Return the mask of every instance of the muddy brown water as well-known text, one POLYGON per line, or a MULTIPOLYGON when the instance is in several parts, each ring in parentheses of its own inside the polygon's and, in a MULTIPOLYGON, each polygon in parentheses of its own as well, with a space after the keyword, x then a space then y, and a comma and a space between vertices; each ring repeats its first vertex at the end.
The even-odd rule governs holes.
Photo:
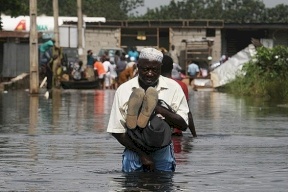
POLYGON ((0 191, 95 191, 99 192, 130 191, 228 191, 251 191, 262 192, 269 191, 286 192, 288 188, 288 109, 281 103, 269 102, 261 100, 239 98, 223 93, 202 91, 190 92, 190 101, 198 138, 193 138, 188 130, 183 137, 173 137, 177 162, 176 172, 172 174, 162 173, 137 173, 125 174, 121 172, 121 156, 123 148, 116 140, 106 133, 106 128, 114 94, 113 90, 62 90, 53 93, 52 99, 46 99, 43 94, 31 97, 28 92, 23 89, 0 94, 0 191))

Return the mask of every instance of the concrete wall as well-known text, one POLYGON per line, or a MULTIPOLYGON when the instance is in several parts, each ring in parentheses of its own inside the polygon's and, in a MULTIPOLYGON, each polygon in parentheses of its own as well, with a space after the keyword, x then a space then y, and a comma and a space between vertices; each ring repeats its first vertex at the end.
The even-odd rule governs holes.
POLYGON ((85 32, 85 47, 86 45, 84 52, 85 58, 86 56, 87 50, 91 49, 92 50, 94 54, 98 54, 99 50, 103 47, 120 47, 120 29, 106 29, 103 28, 99 29, 86 29, 85 32))
MULTIPOLYGON (((85 29, 85 44, 86 46, 84 52, 85 58, 86 60, 86 54, 87 50, 91 49, 96 55, 101 48, 102 47, 121 47, 121 29, 99 28, 101 29, 85 29)), ((174 44, 176 49, 178 49, 180 53, 180 64, 183 68, 185 65, 185 48, 186 44, 181 41, 184 39, 201 38, 206 37, 206 29, 196 29, 170 28, 170 38, 169 36, 170 41, 170 45, 174 44)), ((214 44, 212 48, 212 63, 217 62, 221 56, 221 30, 217 29, 215 33, 215 37, 210 37, 214 39, 214 44)), ((83 62, 86 63, 86 61, 83 62)))
MULTIPOLYGON (((86 51, 91 48, 96 55, 101 47, 121 47, 121 29, 99 28, 101 29, 85 29, 85 41, 86 49, 84 53, 86 57, 86 51)), ((182 40, 185 39, 199 38, 206 37, 206 28, 201 29, 183 28, 170 28, 169 33, 170 33, 169 42, 170 45, 174 44, 176 48, 180 51, 181 56, 180 61, 181 66, 185 65, 184 59, 185 43, 182 43, 182 40)), ((227 51, 227 43, 224 37, 225 37, 226 31, 222 29, 215 29, 215 37, 208 37, 214 39, 214 43, 212 49, 212 59, 211 63, 218 62, 222 54, 225 54, 227 51)), ((278 29, 276 30, 269 30, 269 34, 267 38, 273 38, 274 46, 279 45, 283 45, 288 46, 288 42, 287 29, 278 29)))
MULTIPOLYGON (((200 39, 204 37, 206 37, 206 29, 192 29, 174 28, 170 30, 170 44, 172 44, 176 46, 174 47, 180 51, 180 64, 183 68, 185 65, 185 60, 184 62, 185 56, 185 50, 186 44, 181 41, 184 39, 200 39)), ((211 63, 218 62, 221 56, 221 31, 220 29, 216 29, 215 33, 215 37, 208 37, 214 39, 214 43, 212 47, 212 59, 211 63)))

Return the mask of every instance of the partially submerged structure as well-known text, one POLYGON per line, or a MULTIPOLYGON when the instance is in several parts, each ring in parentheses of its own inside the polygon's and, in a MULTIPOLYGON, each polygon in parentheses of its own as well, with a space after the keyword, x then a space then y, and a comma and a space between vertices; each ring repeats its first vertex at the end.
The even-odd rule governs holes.
POLYGON ((212 71, 210 73, 211 78, 212 82, 212 86, 215 88, 220 87, 226 84, 235 79, 238 74, 241 73, 242 68, 244 64, 248 62, 256 53, 256 49, 254 45, 250 44, 244 49, 240 51, 236 54, 228 59, 228 60, 212 71))

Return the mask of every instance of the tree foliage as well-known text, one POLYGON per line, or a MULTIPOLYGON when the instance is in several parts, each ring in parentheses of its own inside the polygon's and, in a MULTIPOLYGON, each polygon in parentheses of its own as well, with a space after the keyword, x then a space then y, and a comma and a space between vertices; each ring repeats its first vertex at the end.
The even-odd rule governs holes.
MULTIPOLYGON (((82 13, 87 16, 94 17, 104 17, 108 20, 124 20, 128 19, 129 12, 130 12, 140 6, 144 6, 144 0, 82 0, 82 13)), ((25 15, 29 15, 29 0, 0 0, 0 12, 9 15, 14 16, 25 15)), ((77 16, 77 0, 58 0, 59 8, 59 16, 77 16)), ((37 0, 37 7, 38 11, 37 14, 42 15, 44 14, 49 16, 53 16, 53 0, 37 0)), ((2 27, 0 24, 0 30, 2 27)), ((1 17, 0 20, 1 23, 1 17)))
MULTIPOLYGON (((143 5, 143 0, 108 0, 110 1, 104 0, 82 0, 82 13, 87 16, 94 17, 104 17, 108 20, 115 20, 113 19, 123 20, 128 18, 128 12, 138 7, 139 6, 143 5)), ((64 16, 77 16, 77 0, 58 0, 59 6, 59 15, 64 16)), ((38 14, 44 13, 48 15, 53 15, 53 9, 51 1, 43 0, 38 0, 38 14)))
MULTIPOLYGON (((82 0, 82 10, 83 14, 92 17, 104 17, 108 20, 121 20, 128 19, 129 12, 130 12, 140 6, 144 6, 144 0, 82 0)), ((23 15, 29 15, 29 0, 0 0, 0 12, 5 14, 14 16, 23 15)), ((59 8, 59 16, 77 16, 77 0, 58 0, 59 8)), ((38 16, 43 14, 51 16, 53 15, 53 0, 37 0, 38 16)))
POLYGON ((266 21, 269 22, 273 22, 277 21, 285 23, 288 23, 288 5, 281 4, 279 5, 278 5, 273 8, 268 9, 267 12, 267 16, 266 21))
MULTIPOLYGON (((182 1, 171 0, 170 4, 153 9, 147 9, 147 14, 134 16, 133 11, 140 6, 144 6, 144 0, 82 0, 82 10, 83 14, 92 17, 104 17, 108 20, 133 20, 138 19, 157 20, 202 19, 220 19, 226 22, 247 23, 288 23, 288 5, 280 4, 272 8, 266 8, 262 0, 180 0, 182 1)), ((25 15, 29 15, 29 0, 0 0, 0 12, 11 16, 25 15)), ((58 0, 59 6, 59 16, 77 16, 77 0, 58 0)), ((38 16, 43 14, 53 16, 53 9, 52 0, 37 0, 38 16)))
POLYGON ((10 1, 4 0, 0 0, 0 11, 1 15, 3 13, 7 15, 12 15, 10 16, 15 17, 22 14, 29 14, 29 4, 27 0, 16 0, 10 1))
POLYGON ((278 5, 273 8, 266 8, 264 3, 260 0, 191 0, 175 1, 171 0, 170 4, 165 6, 160 6, 159 8, 151 9, 147 9, 147 13, 139 18, 144 19, 160 19, 164 20, 181 19, 220 19, 226 22, 241 23, 272 23, 288 23, 288 6, 282 4, 278 5))

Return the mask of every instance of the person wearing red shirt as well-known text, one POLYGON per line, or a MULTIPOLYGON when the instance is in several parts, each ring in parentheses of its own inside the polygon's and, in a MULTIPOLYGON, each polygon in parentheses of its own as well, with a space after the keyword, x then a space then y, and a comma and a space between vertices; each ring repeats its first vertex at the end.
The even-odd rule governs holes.
MULTIPOLYGON (((173 67, 173 60, 170 56, 166 55, 163 56, 163 57, 161 69, 161 75, 172 79, 171 74, 173 67)), ((187 100, 188 102, 189 98, 189 94, 187 85, 183 82, 179 80, 175 79, 174 79, 181 87, 184 93, 187 100)), ((189 119, 189 123, 193 124, 189 126, 189 128, 193 136, 195 137, 197 136, 196 134, 194 122, 192 116, 192 115, 190 112, 191 118, 189 119)), ((172 135, 178 136, 182 136, 182 131, 174 127, 172 135)))

